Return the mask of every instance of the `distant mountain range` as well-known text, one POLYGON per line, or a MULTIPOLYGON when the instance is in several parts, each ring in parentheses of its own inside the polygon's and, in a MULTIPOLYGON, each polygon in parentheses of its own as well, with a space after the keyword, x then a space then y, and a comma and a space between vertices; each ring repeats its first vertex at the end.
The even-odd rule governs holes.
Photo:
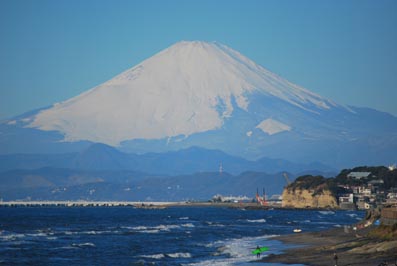
POLYGON ((162 153, 147 153, 142 155, 125 153, 105 144, 94 144, 78 153, 54 154, 22 154, 0 155, 0 172, 16 169, 35 169, 47 167, 84 170, 107 171, 120 171, 125 170, 164 175, 182 175, 200 172, 219 172, 220 168, 225 172, 233 174, 239 174, 246 171, 254 171, 270 173, 275 173, 283 171, 294 173, 298 173, 308 171, 317 171, 336 173, 337 170, 320 163, 304 164, 299 164, 280 159, 276 159, 262 158, 256 161, 250 161, 236 156, 232 156, 217 150, 212 150, 196 147, 181 150, 162 153))
POLYGON ((103 144, 93 144, 79 153, 53 154, 24 154, 0 155, 0 197, 4 200, 26 199, 45 200, 144 200, 207 200, 216 194, 253 196, 257 189, 265 188, 269 195, 281 193, 283 187, 286 183, 282 175, 283 171, 288 171, 291 180, 299 173, 312 173, 319 169, 326 175, 332 175, 333 169, 321 164, 304 165, 296 164, 283 160, 276 160, 263 158, 257 161, 250 161, 239 157, 227 155, 223 152, 195 147, 179 151, 163 153, 150 153, 141 155, 124 153, 110 146, 103 144))
POLYGON ((247 172, 234 176, 227 173, 211 172, 205 172, 188 175, 172 176, 152 176, 130 171, 100 171, 76 170, 53 168, 42 168, 34 170, 13 170, 0 173, 0 199, 7 201, 12 200, 89 200, 142 201, 163 201, 210 200, 215 194, 254 197, 257 189, 265 188, 268 195, 279 194, 286 183, 281 173, 275 174, 269 174, 254 172, 247 172))

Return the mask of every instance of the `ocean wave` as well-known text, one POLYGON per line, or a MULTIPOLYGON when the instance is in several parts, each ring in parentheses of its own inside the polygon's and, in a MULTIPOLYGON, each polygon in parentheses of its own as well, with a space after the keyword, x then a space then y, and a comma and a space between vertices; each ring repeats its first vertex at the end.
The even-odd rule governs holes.
POLYGON ((59 232, 66 235, 96 235, 103 234, 112 233, 112 231, 98 231, 93 230, 89 231, 67 231, 59 232))
POLYGON ((267 246, 275 241, 270 239, 277 235, 262 235, 264 236, 250 237, 244 237, 240 238, 218 241, 214 244, 219 248, 217 250, 223 253, 231 255, 233 257, 239 257, 249 255, 247 256, 251 257, 251 250, 256 248, 258 246, 267 246))
POLYGON ((157 259, 161 259, 165 258, 165 255, 161 253, 159 254, 146 255, 142 255, 139 257, 146 258, 157 259))
POLYGON ((24 234, 18 233, 6 232, 2 232, 0 235, 0 240, 5 241, 13 241, 20 240, 26 237, 26 235, 24 234))
POLYGON ((269 238, 276 236, 274 235, 264 235, 266 236, 251 237, 247 237, 232 239, 222 240, 211 243, 204 245, 209 248, 216 248, 216 252, 212 254, 213 258, 195 263, 186 264, 184 265, 199 266, 214 266, 237 265, 245 265, 246 261, 251 261, 256 258, 251 253, 252 250, 256 248, 256 246, 268 246, 272 253, 276 253, 281 250, 282 244, 269 238))
POLYGON ((188 217, 180 217, 179 220, 188 220, 190 218, 188 217))
POLYGON ((191 223, 188 223, 180 225, 183 227, 194 228, 195 226, 191 223))
POLYGON ((190 258, 193 256, 189 253, 170 253, 172 254, 167 254, 168 257, 175 258, 190 258))
POLYGON ((245 221, 252 223, 265 223, 266 221, 266 219, 262 219, 252 220, 248 219, 245 221))
POLYGON ((74 247, 87 248, 91 247, 95 247, 95 244, 90 242, 85 242, 87 243, 73 243, 72 246, 74 247))
POLYGON ((325 215, 332 215, 336 213, 333 211, 319 211, 320 214, 325 215))
POLYGON ((55 247, 50 249, 56 250, 71 249, 77 249, 80 247, 74 246, 63 246, 59 247, 55 247))
POLYGON ((173 224, 169 225, 147 226, 124 227, 121 228, 125 229, 130 230, 141 233, 151 233, 168 232, 175 229, 181 229, 182 227, 187 228, 191 228, 196 227, 191 223, 187 223, 185 224, 177 225, 173 224))
POLYGON ((210 227, 225 227, 225 225, 221 224, 214 224, 210 225, 210 227))
POLYGON ((205 221, 204 224, 209 226, 212 227, 225 227, 225 225, 219 223, 215 223, 210 221, 205 221))
POLYGON ((155 229, 151 230, 143 230, 139 232, 141 233, 154 234, 159 233, 162 231, 160 230, 155 229))
POLYGON ((90 231, 84 231, 80 232, 81 234, 94 235, 109 234, 116 233, 120 233, 120 231, 118 231, 100 230, 94 231, 96 230, 92 230, 90 231))

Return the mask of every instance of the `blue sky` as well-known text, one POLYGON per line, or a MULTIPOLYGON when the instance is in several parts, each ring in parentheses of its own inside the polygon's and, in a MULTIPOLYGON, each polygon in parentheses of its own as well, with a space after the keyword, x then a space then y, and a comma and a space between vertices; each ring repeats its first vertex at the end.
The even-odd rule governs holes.
POLYGON ((18 114, 68 99, 109 79, 180 40, 193 40, 216 41, 225 44, 247 56, 264 67, 299 85, 342 104, 370 107, 397 115, 397 1, 311 1, 280 0, 272 1, 235 1, 231 0, 189 1, 141 1, 65 0, 49 1, 1 0, 0 8, 0 119, 8 118, 18 114))

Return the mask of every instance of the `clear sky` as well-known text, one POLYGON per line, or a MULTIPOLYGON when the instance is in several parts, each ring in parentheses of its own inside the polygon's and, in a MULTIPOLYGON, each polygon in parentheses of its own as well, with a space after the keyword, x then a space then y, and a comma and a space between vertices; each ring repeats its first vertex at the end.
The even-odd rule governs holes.
POLYGON ((180 40, 218 41, 240 52, 264 67, 299 85, 342 104, 369 107, 397 115, 397 1, 373 0, 342 1, 250 0, 235 1, 231 0, 170 1, 76 0, 0 0, 0 119, 8 118, 18 114, 65 100, 98 85, 180 40))

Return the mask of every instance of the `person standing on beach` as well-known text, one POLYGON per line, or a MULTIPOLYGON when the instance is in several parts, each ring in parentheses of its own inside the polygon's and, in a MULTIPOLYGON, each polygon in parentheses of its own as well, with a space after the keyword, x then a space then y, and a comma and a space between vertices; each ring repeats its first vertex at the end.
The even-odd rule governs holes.
POLYGON ((336 253, 334 253, 334 257, 333 257, 335 262, 335 266, 339 265, 338 264, 338 257, 336 253))
POLYGON ((257 257, 258 258, 260 258, 261 252, 260 253, 260 248, 258 245, 256 249, 258 250, 257 257))

